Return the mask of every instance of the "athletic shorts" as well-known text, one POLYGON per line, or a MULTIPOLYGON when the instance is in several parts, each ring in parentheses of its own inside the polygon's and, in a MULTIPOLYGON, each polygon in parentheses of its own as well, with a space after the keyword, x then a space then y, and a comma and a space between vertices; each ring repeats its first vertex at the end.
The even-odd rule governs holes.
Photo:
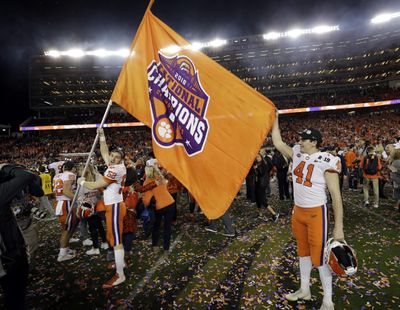
POLYGON ((72 232, 75 228, 77 223, 76 210, 76 208, 73 208, 71 212, 69 212, 71 208, 71 201, 56 201, 55 204, 55 214, 59 217, 59 221, 62 229, 64 231, 72 232))
POLYGON ((106 221, 107 235, 107 239, 111 247, 113 247, 117 245, 122 244, 123 222, 124 217, 126 213, 126 208, 124 202, 114 204, 105 206, 106 210, 106 221))
POLYGON ((305 208, 294 206, 292 213, 292 230, 297 242, 297 254, 301 257, 310 256, 313 264, 316 267, 323 265, 324 261, 324 250, 328 235, 328 209, 326 205, 322 205, 322 206, 310 208, 305 208))

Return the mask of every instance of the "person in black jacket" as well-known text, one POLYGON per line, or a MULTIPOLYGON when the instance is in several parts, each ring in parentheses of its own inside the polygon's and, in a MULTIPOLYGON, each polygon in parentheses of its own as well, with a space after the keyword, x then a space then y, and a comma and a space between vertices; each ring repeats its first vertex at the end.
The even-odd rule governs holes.
POLYGON ((255 191, 255 171, 252 167, 246 177, 246 198, 252 203, 256 202, 255 191))
POLYGON ((289 183, 287 178, 289 163, 288 165, 288 160, 277 150, 275 148, 274 154, 272 158, 272 162, 276 170, 278 183, 279 195, 280 200, 288 199, 289 201, 290 197, 289 188, 289 183))
POLYGON ((256 204, 261 216, 262 209, 267 208, 272 214, 274 218, 274 221, 277 221, 279 217, 279 213, 276 213, 271 206, 269 206, 267 201, 266 190, 269 180, 269 175, 267 175, 268 171, 267 170, 267 166, 260 152, 257 156, 252 168, 254 170, 255 178, 255 192, 256 204))
POLYGON ((265 154, 263 156, 261 152, 260 153, 263 157, 264 162, 266 165, 266 169, 267 183, 266 190, 267 198, 270 198, 271 196, 271 174, 273 169, 273 165, 271 157, 268 154, 268 150, 264 149, 265 154))
MULTIPOLYGON (((0 168, 0 262, 5 272, 0 277, 0 282, 4 295, 5 309, 26 309, 25 300, 29 267, 25 241, 17 222, 12 208, 15 201, 28 201, 27 196, 30 195, 40 197, 44 195, 41 185, 40 177, 28 171, 22 166, 10 164, 1 164, 0 168)), ((28 204, 21 204, 20 208, 30 209, 28 204)))

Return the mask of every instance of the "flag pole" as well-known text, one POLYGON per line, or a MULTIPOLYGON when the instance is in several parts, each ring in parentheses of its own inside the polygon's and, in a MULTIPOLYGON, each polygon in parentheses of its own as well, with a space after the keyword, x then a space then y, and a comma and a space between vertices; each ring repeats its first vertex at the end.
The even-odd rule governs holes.
MULTIPOLYGON (((90 162, 91 157, 98 142, 99 138, 99 134, 96 129, 96 136, 95 138, 92 146, 87 159, 82 173, 82 177, 84 176, 86 172, 90 162)), ((112 100, 110 99, 107 106, 101 122, 98 128, 103 128, 104 124, 109 113, 110 109, 112 105, 112 100)), ((66 221, 68 221, 68 217, 72 211, 72 208, 77 198, 77 196, 81 186, 80 184, 77 184, 77 189, 75 193, 71 204, 71 208, 68 213, 68 215, 66 221)))
MULTIPOLYGON (((82 176, 84 176, 88 167, 90 160, 91 157, 98 142, 99 136, 98 132, 96 132, 96 136, 84 167, 82 174, 82 176)), ((99 127, 97 128, 103 128, 103 126, 108 115, 110 109, 112 105, 112 100, 110 99, 107 106, 101 122, 99 127)), ((77 184, 77 189, 75 193, 71 204, 71 208, 68 213, 67 220, 66 218, 66 223, 67 225, 68 217, 69 215, 72 210, 72 206, 73 206, 77 198, 77 196, 81 186, 80 184, 77 184)), ((154 4, 155 0, 149 0, 149 3, 146 9, 146 12, 151 10, 152 5, 154 4)))

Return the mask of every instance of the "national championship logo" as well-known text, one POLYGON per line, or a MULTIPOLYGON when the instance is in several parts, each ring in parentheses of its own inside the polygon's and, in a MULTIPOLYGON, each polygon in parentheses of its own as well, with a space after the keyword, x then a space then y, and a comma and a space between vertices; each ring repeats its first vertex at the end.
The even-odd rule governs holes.
POLYGON ((153 122, 152 127, 152 134, 156 142, 159 146, 167 148, 172 147, 176 144, 184 147, 188 155, 192 156, 202 151, 207 138, 209 127, 206 113, 209 101, 209 97, 202 87, 199 79, 199 75, 192 61, 187 56, 180 56, 168 57, 159 53, 160 61, 158 65, 154 60, 148 68, 149 95, 153 122))

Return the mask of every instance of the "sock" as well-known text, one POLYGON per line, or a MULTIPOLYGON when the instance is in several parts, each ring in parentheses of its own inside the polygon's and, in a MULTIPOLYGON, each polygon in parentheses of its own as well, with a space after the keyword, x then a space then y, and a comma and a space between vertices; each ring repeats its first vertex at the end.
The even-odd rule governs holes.
POLYGON ((310 276, 312 268, 312 263, 310 255, 305 257, 301 257, 299 258, 300 264, 301 286, 301 291, 306 292, 310 291, 310 276))
POLYGON ((124 275, 124 249, 114 249, 114 253, 116 266, 116 270, 119 275, 124 275))
POLYGON ((68 248, 60 248, 59 255, 59 256, 63 256, 67 254, 67 252, 68 248))
POLYGON ((332 274, 327 264, 325 264, 317 268, 318 269, 323 289, 324 295, 323 299, 323 303, 331 304, 332 303, 332 274))

